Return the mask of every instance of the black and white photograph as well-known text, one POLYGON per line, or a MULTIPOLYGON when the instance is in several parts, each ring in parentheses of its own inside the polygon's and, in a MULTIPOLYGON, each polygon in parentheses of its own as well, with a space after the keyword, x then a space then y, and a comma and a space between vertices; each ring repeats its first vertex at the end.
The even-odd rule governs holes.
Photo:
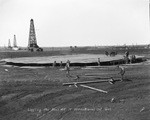
POLYGON ((150 0, 0 0, 0 120, 149 120, 150 118, 150 31, 150 0))

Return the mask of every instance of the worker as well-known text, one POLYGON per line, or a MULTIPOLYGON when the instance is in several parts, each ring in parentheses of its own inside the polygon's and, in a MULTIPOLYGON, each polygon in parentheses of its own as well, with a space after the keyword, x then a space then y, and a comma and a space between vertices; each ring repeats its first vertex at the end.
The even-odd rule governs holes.
POLYGON ((129 51, 126 51, 125 54, 125 55, 128 59, 129 55, 129 51))
POLYGON ((100 58, 98 58, 98 66, 102 65, 100 63, 100 58))
POLYGON ((133 56, 132 54, 129 58, 130 64, 134 63, 133 62, 133 56))
POLYGON ((60 65, 61 68, 63 64, 63 63, 61 60, 60 65))
POLYGON ((66 71, 66 76, 70 76, 70 62, 69 59, 66 63, 65 69, 66 71))
POLYGON ((122 66, 117 65, 117 69, 118 68, 121 70, 119 71, 121 72, 117 73, 121 75, 121 81, 123 81, 123 77, 125 73, 125 68, 122 66))
POLYGON ((53 66, 54 67, 56 67, 56 61, 54 61, 53 66))

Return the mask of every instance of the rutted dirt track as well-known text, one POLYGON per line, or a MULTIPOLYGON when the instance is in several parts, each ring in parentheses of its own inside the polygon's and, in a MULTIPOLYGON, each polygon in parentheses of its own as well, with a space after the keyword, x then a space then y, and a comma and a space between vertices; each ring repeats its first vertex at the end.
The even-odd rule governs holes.
MULTIPOLYGON (((65 77, 65 71, 60 71, 59 68, 47 68, 31 69, 15 67, 10 67, 0 66, 1 75, 0 73, 1 86, 0 95, 1 96, 0 103, 0 118, 3 120, 33 120, 37 119, 44 120, 79 120, 85 119, 86 120, 109 120, 107 119, 116 120, 148 120, 150 116, 149 117, 150 109, 150 65, 144 64, 139 65, 134 65, 126 66, 126 71, 125 78, 131 81, 119 82, 115 83, 117 84, 112 85, 108 83, 91 84, 91 86, 102 89, 108 91, 108 94, 93 91, 88 89, 82 88, 68 87, 62 86, 63 82, 73 81, 71 78, 69 79, 65 77), (115 100, 111 101, 113 97, 115 100)), ((114 67, 109 67, 105 69, 78 69, 70 72, 72 76, 77 74, 82 75, 88 73, 108 73, 101 75, 106 76, 120 77, 116 74, 112 74, 119 71, 114 67)), ((82 78, 78 81, 90 80, 94 80, 91 78, 82 78)))

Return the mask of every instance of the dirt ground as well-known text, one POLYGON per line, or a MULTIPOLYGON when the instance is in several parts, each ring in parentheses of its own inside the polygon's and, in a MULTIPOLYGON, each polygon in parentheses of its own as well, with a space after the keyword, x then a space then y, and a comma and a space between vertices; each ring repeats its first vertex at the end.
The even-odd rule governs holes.
MULTIPOLYGON (((51 67, 33 69, 23 68, 11 66, 5 66, 1 62, 0 69, 0 120, 149 120, 150 116, 150 66, 149 62, 145 62, 140 64, 135 64, 125 65, 126 72, 125 77, 126 81, 122 82, 117 82, 112 85, 108 83, 100 83, 90 84, 90 86, 108 91, 107 94, 80 87, 77 88, 73 86, 72 87, 62 86, 62 82, 71 82, 76 75, 81 75, 92 73, 100 73, 102 77, 112 77, 116 78, 120 77, 117 73, 120 71, 115 67, 105 67, 94 69, 85 69, 77 68, 71 71, 72 77, 69 78, 65 76, 65 71, 60 71, 59 68, 49 68, 51 67)), ((82 77, 77 81, 96 80, 93 78, 88 78, 82 77)))

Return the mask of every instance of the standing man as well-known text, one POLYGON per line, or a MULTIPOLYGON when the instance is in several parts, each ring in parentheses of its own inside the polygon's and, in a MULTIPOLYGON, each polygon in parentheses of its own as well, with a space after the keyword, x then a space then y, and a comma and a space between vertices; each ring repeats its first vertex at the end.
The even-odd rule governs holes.
POLYGON ((129 51, 126 51, 125 54, 126 57, 129 57, 129 51))
POLYGON ((53 66, 54 67, 56 67, 56 61, 54 61, 53 66))
POLYGON ((130 64, 134 63, 133 62, 133 56, 132 54, 129 58, 130 64))
POLYGON ((63 64, 63 63, 61 60, 60 65, 61 68, 63 64))
POLYGON ((66 71, 66 76, 70 76, 70 62, 69 59, 66 63, 65 69, 66 71))
POLYGON ((122 66, 117 65, 117 69, 118 68, 121 70, 119 71, 121 72, 117 73, 121 75, 121 81, 123 81, 123 77, 125 73, 125 68, 122 66))
POLYGON ((125 54, 125 61, 127 65, 129 62, 129 51, 126 51, 125 54))
POLYGON ((100 58, 98 58, 98 66, 102 65, 100 63, 100 58))

